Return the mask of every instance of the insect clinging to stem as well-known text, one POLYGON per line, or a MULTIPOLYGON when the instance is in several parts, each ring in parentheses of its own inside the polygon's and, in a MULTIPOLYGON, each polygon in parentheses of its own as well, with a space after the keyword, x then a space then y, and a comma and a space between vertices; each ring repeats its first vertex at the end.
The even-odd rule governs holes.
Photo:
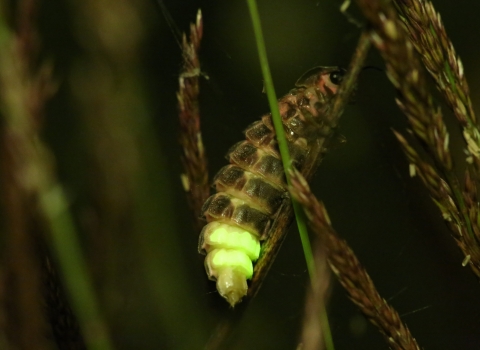
MULTIPOLYGON (((206 254, 205 265, 208 277, 212 280, 216 280, 217 290, 233 308, 248 292, 247 280, 253 276, 253 264, 261 255, 261 242, 269 238, 271 228, 283 209, 285 201, 290 201, 284 170, 280 157, 271 115, 267 114, 251 125, 245 130, 245 140, 234 145, 227 154, 230 164, 222 168, 215 177, 213 183, 217 193, 209 197, 203 205, 202 212, 207 222, 200 235, 199 244, 199 252, 206 254)), ((346 71, 338 67, 323 67, 314 68, 308 71, 297 80, 296 87, 278 101, 280 113, 293 165, 300 172, 310 168, 325 153, 328 142, 334 133, 336 125, 327 117, 332 106, 332 101, 346 71)))

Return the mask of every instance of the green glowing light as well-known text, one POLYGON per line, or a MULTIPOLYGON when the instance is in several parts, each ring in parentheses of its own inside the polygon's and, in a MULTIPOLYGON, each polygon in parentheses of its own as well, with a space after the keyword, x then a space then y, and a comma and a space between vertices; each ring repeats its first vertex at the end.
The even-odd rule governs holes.
POLYGON ((253 267, 252 262, 248 256, 241 251, 228 249, 216 249, 210 254, 214 254, 212 262, 212 267, 218 271, 224 268, 231 268, 236 270, 243 274, 247 279, 251 278, 253 274, 253 267))
POLYGON ((208 238, 208 243, 215 248, 224 248, 242 251, 244 253, 253 261, 258 259, 260 252, 260 242, 256 236, 238 227, 220 223, 213 228, 208 238))

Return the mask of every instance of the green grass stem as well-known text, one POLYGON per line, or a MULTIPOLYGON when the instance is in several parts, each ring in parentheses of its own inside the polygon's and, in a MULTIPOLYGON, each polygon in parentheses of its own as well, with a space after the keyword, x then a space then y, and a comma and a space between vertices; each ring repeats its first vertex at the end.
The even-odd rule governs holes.
POLYGON ((50 230, 51 242, 53 247, 74 309, 79 321, 80 327, 84 336, 87 349, 92 350, 109 350, 114 348, 109 337, 106 324, 103 319, 99 310, 96 297, 87 267, 80 248, 81 247, 68 207, 64 192, 60 185, 56 185, 52 189, 42 191, 45 193, 40 193, 40 208, 48 222, 50 230))
MULTIPOLYGON (((258 11, 257 5, 255 0, 247 0, 253 25, 259 58, 269 103, 283 165, 285 172, 288 186, 291 185, 289 170, 292 168, 292 164, 289 153, 285 134, 278 106, 278 102, 268 62, 267 54, 258 11)), ((292 203, 305 257, 308 270, 311 282, 315 277, 315 266, 305 218, 302 208, 296 201, 292 199, 292 203)), ((323 333, 327 350, 334 350, 334 347, 326 311, 323 309, 320 316, 322 320, 323 329, 323 333)))
MULTIPOLYGON (((285 172, 288 185, 291 185, 289 172, 287 171, 292 168, 292 164, 288 149, 287 142, 278 106, 278 100, 276 95, 268 61, 257 5, 255 0, 247 0, 253 25, 261 67, 273 121, 282 161, 285 172)), ((302 214, 302 210, 296 201, 292 200, 294 210, 305 256, 310 277, 313 281, 315 274, 315 269, 312 251, 307 231, 306 220, 302 214)))

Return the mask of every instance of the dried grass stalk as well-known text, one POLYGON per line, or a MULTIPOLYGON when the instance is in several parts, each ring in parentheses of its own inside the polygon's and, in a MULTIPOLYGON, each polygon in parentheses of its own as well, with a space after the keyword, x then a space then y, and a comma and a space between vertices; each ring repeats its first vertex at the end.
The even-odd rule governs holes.
POLYGON ((476 119, 469 94, 469 89, 464 72, 462 63, 455 51, 454 47, 447 34, 439 13, 436 12, 431 2, 423 0, 393 0, 401 16, 400 17, 416 50, 420 54, 421 60, 436 83, 439 90, 443 95, 455 114, 462 126, 468 129, 476 123, 476 119))
POLYGON ((298 171, 293 171, 291 175, 292 185, 290 189, 291 194, 302 206, 309 221, 310 226, 324 246, 330 267, 348 294, 351 300, 359 307, 361 311, 380 331, 385 337, 390 348, 396 350, 405 349, 420 349, 406 325, 401 321, 398 313, 380 296, 368 274, 346 242, 339 237, 332 227, 324 205, 318 201, 311 192, 307 182, 298 171))
POLYGON ((430 152, 440 167, 447 170, 452 168, 451 156, 448 148, 449 138, 440 109, 433 104, 432 97, 427 88, 424 71, 411 43, 399 23, 397 14, 391 3, 385 1, 371 0, 356 0, 359 6, 372 26, 372 41, 386 61, 387 74, 391 82, 400 93, 396 102, 406 115, 416 136, 426 144, 430 152))
POLYGON ((332 349, 325 345, 333 340, 324 338, 328 337, 331 338, 330 329, 326 312, 326 306, 328 303, 331 287, 331 273, 328 264, 325 248, 318 239, 313 242, 315 269, 314 281, 312 281, 312 287, 308 289, 305 305, 305 311, 301 335, 301 342, 297 349, 307 350, 332 349))
POLYGON ((357 81, 359 74, 364 67, 364 63, 367 55, 371 48, 370 31, 365 29, 361 34, 357 44, 357 46, 348 68, 347 73, 343 79, 341 84, 338 90, 329 113, 329 118, 334 125, 338 124, 339 119, 343 113, 345 107, 350 101, 353 95, 355 95, 357 85, 357 81))
POLYGON ((466 144, 467 162, 474 165, 466 169, 465 186, 462 196, 464 203, 462 207, 464 218, 458 225, 467 225, 468 230, 457 242, 464 251, 467 261, 479 277, 480 231, 477 223, 480 212, 479 211, 477 185, 480 180, 480 133, 478 129, 476 118, 470 98, 468 85, 461 60, 456 53, 453 45, 446 32, 439 14, 435 10, 431 2, 423 0, 395 0, 394 2, 400 14, 403 23, 415 48, 420 55, 423 63, 436 83, 438 89, 442 94, 447 103, 453 111, 461 127, 466 144))
POLYGON ((208 180, 207 160, 201 135, 199 105, 198 101, 199 89, 200 65, 198 54, 203 32, 203 21, 200 9, 197 14, 196 24, 190 24, 190 33, 189 40, 183 35, 182 45, 183 57, 183 69, 179 77, 179 89, 177 96, 179 109, 180 129, 180 144, 183 150, 182 161, 185 173, 181 174, 181 178, 183 186, 187 194, 188 201, 193 213, 196 231, 200 230, 204 223, 200 218, 202 206, 210 194, 210 190, 208 180))
MULTIPOLYGON (((434 160, 434 167, 419 156, 403 137, 396 133, 397 138, 400 142, 411 163, 412 169, 417 169, 435 203, 440 209, 458 244, 464 253, 467 261, 475 273, 480 277, 480 246, 477 233, 476 220, 472 221, 471 217, 478 218, 478 209, 475 200, 476 194, 472 193, 473 186, 469 186, 470 190, 462 193, 459 182, 453 170, 452 158, 449 149, 449 136, 439 108, 433 105, 432 98, 427 88, 424 71, 414 51, 414 46, 400 23, 395 9, 390 2, 375 0, 356 0, 361 9, 373 27, 372 41, 385 59, 389 78, 399 92, 397 103, 408 118, 415 136, 420 140, 434 160)), ((462 96, 469 91, 460 64, 437 16, 433 18, 433 7, 426 6, 421 16, 423 2, 398 0, 397 4, 404 15, 403 19, 417 48, 423 56, 423 61, 431 73, 436 75, 437 84, 444 91, 452 106, 462 112, 457 116, 467 127, 464 133, 470 153, 473 155, 480 150, 473 134, 478 133, 476 127, 470 126, 475 117, 471 108, 466 108, 465 103, 470 106, 468 95, 462 96), (426 27, 418 28, 422 24, 429 23, 429 33, 424 33, 426 27), (449 57, 447 64, 442 61, 443 54, 449 57)), ((469 174, 469 178, 476 178, 477 170, 473 175, 469 174)))

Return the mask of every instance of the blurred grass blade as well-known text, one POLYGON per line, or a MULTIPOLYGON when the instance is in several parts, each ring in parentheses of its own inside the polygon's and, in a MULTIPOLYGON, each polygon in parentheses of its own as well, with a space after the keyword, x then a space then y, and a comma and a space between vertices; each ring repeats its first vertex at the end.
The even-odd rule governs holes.
POLYGON ((49 224, 52 244, 59 263, 59 266, 75 311, 82 329, 85 341, 88 349, 103 350, 114 349, 108 335, 107 327, 100 313, 95 294, 85 261, 84 261, 77 236, 71 215, 70 215, 64 193, 59 184, 40 194, 40 207, 49 224))
POLYGON ((38 200, 39 207, 32 208, 40 211, 40 215, 46 222, 50 231, 48 238, 56 255, 73 304, 82 328, 88 349, 106 350, 113 349, 105 324, 101 316, 85 262, 82 255, 76 232, 63 191, 57 182, 48 148, 40 140, 32 111, 28 109, 33 79, 28 71, 25 57, 19 57, 14 34, 10 31, 3 16, 0 20, 0 84, 3 88, 1 98, 2 109, 6 133, 12 141, 9 145, 10 151, 17 160, 9 170, 19 189, 19 197, 38 200))

